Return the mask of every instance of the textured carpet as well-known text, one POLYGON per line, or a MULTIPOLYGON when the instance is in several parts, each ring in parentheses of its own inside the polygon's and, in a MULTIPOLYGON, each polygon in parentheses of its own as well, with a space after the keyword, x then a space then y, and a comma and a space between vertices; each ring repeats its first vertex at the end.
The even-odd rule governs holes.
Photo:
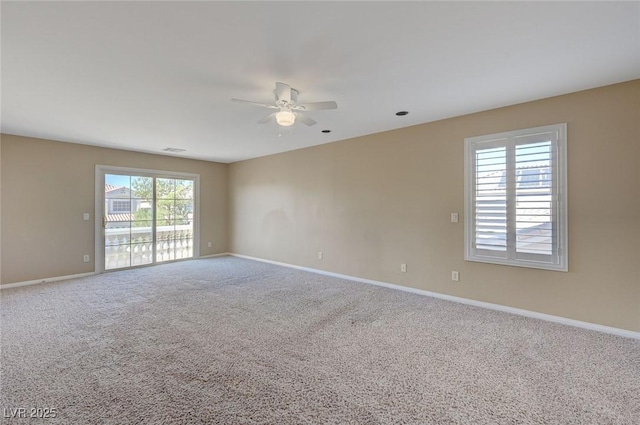
POLYGON ((220 257, 104 274, 80 279, 1 291, 1 405, 3 423, 92 424, 468 424, 637 424, 640 417, 640 341, 580 329, 232 257, 220 257), (6 418, 18 408, 56 408, 57 418, 43 419, 6 418))

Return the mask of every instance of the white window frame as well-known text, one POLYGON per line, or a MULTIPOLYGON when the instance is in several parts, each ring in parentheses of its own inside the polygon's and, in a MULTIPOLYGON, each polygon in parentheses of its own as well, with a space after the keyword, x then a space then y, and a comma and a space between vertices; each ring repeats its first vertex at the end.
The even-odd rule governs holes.
MULTIPOLYGON (((470 261, 568 272, 568 234, 567 181, 567 123, 557 124, 480 136, 465 138, 465 243, 465 260, 470 261), (508 150, 515 149, 517 138, 532 137, 551 132, 552 143, 551 166, 553 178, 552 185, 552 255, 542 256, 516 254, 525 258, 516 258, 515 247, 516 234, 515 225, 515 192, 507 190, 507 250, 493 252, 489 250, 476 249, 475 234, 476 216, 475 212, 476 194, 475 151, 480 148, 504 147, 508 150)), ((507 153, 507 173, 513 173, 515 186, 515 165, 511 162, 507 153)))

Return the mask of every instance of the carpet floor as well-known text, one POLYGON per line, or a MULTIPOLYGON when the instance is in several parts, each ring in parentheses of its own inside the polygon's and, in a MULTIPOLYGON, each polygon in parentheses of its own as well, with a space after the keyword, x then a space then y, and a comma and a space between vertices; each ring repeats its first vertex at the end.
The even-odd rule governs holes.
POLYGON ((640 341, 571 327, 233 257, 224 257, 181 262, 1 291, 0 407, 3 423, 88 424, 638 424, 640 416, 640 341), (26 419, 19 417, 22 407, 26 416, 42 416, 47 409, 55 409, 55 419, 26 419))

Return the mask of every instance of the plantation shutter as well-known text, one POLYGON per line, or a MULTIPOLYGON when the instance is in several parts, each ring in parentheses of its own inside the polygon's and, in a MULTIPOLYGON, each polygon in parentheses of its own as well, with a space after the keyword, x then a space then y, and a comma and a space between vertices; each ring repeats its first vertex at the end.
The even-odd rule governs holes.
POLYGON ((507 152, 505 139, 489 143, 484 147, 475 151, 475 212, 474 216, 475 226, 475 249, 485 255, 507 258, 507 217, 508 213, 507 206, 507 152))
POLYGON ((557 218, 553 216, 558 210, 552 207, 555 196, 553 181, 554 180, 553 153, 556 144, 555 133, 545 133, 536 135, 520 137, 516 137, 514 141, 515 147, 514 153, 515 169, 515 200, 513 208, 513 219, 515 223, 515 246, 516 258, 553 263, 553 256, 558 247, 556 226, 557 218))
POLYGON ((466 251, 465 258, 469 260, 534 267, 566 270, 566 257, 561 248, 566 245, 566 194, 564 189, 565 175, 564 163, 561 168, 559 142, 564 140, 565 125, 558 125, 466 139, 466 219, 465 223, 466 251))

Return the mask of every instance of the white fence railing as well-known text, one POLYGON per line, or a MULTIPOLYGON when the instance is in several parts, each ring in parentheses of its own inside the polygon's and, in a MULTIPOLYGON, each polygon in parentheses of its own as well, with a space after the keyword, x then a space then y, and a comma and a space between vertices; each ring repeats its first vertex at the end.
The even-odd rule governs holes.
MULTIPOLYGON (((153 263, 153 244, 151 227, 133 227, 129 228, 105 228, 105 270, 153 263)), ((193 231, 192 224, 187 225, 161 226, 156 228, 156 262, 160 262, 193 257, 193 231)))

